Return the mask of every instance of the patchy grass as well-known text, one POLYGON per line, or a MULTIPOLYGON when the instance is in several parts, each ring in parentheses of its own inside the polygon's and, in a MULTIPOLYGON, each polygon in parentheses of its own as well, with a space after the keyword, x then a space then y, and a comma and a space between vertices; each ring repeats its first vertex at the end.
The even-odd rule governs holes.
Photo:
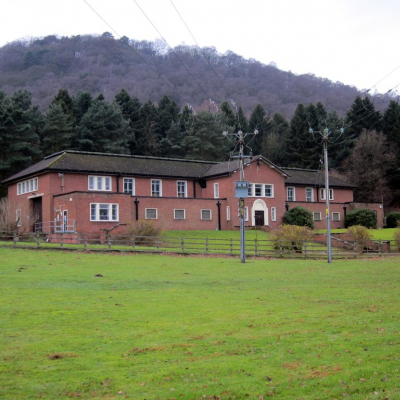
POLYGON ((282 399, 400 399, 399 352, 400 259, 334 261, 284 260, 250 260, 242 265, 238 259, 144 255, 110 255, 2 249, 0 273, 0 399, 116 399, 120 398, 141 399, 257 399, 271 397, 282 399))

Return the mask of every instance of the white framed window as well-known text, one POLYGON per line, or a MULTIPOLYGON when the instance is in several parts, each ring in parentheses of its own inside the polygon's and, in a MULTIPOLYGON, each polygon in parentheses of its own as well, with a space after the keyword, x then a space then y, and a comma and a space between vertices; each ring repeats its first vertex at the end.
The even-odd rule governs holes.
POLYGON ((321 212, 313 212, 313 220, 316 221, 321 221, 321 212))
POLYGON ((107 191, 111 191, 111 177, 107 176, 88 176, 88 190, 107 191))
POLYGON ((219 198, 219 183, 214 183, 214 198, 219 198))
POLYGON ((312 202, 314 201, 313 194, 313 188, 306 188, 305 191, 306 198, 306 202, 312 202))
POLYGON ((254 196, 257 197, 262 197, 263 195, 263 185, 261 184, 254 184, 254 196))
POLYGON ((106 203, 90 203, 90 221, 119 221, 119 209, 118 204, 106 203))
POLYGON ((151 196, 154 197, 161 197, 162 195, 162 181, 160 180, 151 179, 151 196))
POLYGON ((340 213, 338 212, 332 212, 332 221, 337 221, 335 222, 340 221, 340 213))
POLYGON ((185 209, 175 209, 174 212, 174 219, 179 220, 184 220, 185 218, 185 209))
POLYGON ((249 220, 248 206, 245 206, 244 209, 244 220, 247 221, 249 220))
POLYGON ((254 194, 254 184, 250 183, 249 182, 248 189, 248 195, 249 197, 253 197, 254 196, 253 192, 254 194))
POLYGON ((17 186, 17 195, 20 195, 26 193, 33 192, 38 190, 38 179, 37 177, 18 183, 17 186))
POLYGON ((212 218, 212 214, 210 209, 202 209, 201 212, 201 220, 211 220, 212 218))
POLYGON ((271 221, 276 221, 276 207, 271 207, 271 221))
POLYGON ((295 188, 293 187, 287 187, 287 201, 295 201, 295 188))
POLYGON ((19 227, 21 226, 21 211, 22 210, 18 209, 16 211, 16 226, 19 227))
POLYGON ((230 221, 230 206, 227 206, 226 209, 226 217, 227 221, 230 221))
MULTIPOLYGON (((326 193, 325 188, 321 188, 320 191, 320 196, 321 200, 326 200, 325 191, 326 193)), ((333 189, 329 189, 329 200, 334 200, 333 193, 333 189)))
POLYGON ((266 184, 264 187, 264 189, 265 197, 272 198, 274 197, 274 189, 273 185, 269 184, 266 184))
POLYGON ((157 219, 158 217, 158 210, 155 208, 146 208, 145 211, 145 219, 157 219))
POLYGON ((133 178, 123 178, 123 189, 124 193, 128 193, 132 195, 135 195, 135 179, 133 178))
POLYGON ((177 181, 177 197, 179 197, 183 198, 187 197, 187 182, 185 181, 177 181))

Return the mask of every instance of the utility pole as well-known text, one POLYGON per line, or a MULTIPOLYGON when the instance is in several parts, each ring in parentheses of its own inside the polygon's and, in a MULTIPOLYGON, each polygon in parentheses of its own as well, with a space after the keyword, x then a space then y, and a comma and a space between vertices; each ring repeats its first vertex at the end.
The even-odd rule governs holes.
MULTIPOLYGON (((327 237, 328 259, 328 263, 332 263, 332 253, 331 230, 331 226, 330 203, 329 177, 328 154, 328 149, 327 149, 329 134, 330 136, 331 132, 327 127, 322 131, 316 131, 316 132, 321 134, 322 138, 323 147, 324 155, 325 177, 325 190, 326 210, 327 232, 327 237)), ((314 131, 310 126, 309 133, 313 134, 314 131)), ((340 130, 341 134, 343 134, 344 130, 342 127, 340 130)))
POLYGON ((240 180, 235 182, 235 197, 239 199, 239 205, 240 229, 241 257, 241 263, 245 263, 245 200, 248 196, 248 192, 249 182, 244 180, 244 158, 252 158, 252 153, 250 147, 250 155, 245 157, 244 152, 244 146, 248 147, 245 143, 245 137, 249 135, 257 135, 259 130, 255 130, 254 133, 244 133, 239 130, 240 132, 231 134, 225 131, 222 133, 226 137, 231 136, 235 136, 237 139, 235 146, 235 148, 231 153, 230 158, 238 158, 239 162, 240 180), (238 149, 238 155, 234 155, 236 149, 238 149))

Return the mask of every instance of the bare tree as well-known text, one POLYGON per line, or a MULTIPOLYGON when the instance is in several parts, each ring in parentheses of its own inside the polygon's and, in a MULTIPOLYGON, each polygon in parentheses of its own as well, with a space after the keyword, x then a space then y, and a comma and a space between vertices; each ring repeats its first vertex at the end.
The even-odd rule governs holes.
POLYGON ((345 160, 343 165, 345 173, 350 182, 358 186, 355 192, 355 200, 365 202, 381 202, 387 205, 391 200, 392 195, 388 185, 388 174, 395 164, 395 154, 394 150, 388 143, 383 133, 374 131, 368 131, 364 130, 355 142, 354 147, 349 157, 345 160))

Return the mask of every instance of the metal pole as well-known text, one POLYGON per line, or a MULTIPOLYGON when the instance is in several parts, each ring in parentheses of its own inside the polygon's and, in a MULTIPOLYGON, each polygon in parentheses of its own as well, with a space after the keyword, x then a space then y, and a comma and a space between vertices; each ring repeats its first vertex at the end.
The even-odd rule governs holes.
POLYGON ((327 149, 328 135, 329 132, 327 128, 325 128, 323 136, 324 157, 325 169, 325 185, 326 207, 327 230, 327 236, 328 258, 328 263, 332 263, 332 259, 331 236, 330 214, 329 191, 329 182, 328 153, 327 149))
MULTIPOLYGON (((240 198, 239 203, 241 222, 240 228, 241 236, 240 234, 241 244, 241 263, 245 263, 245 217, 244 198, 240 198)), ((239 130, 239 152, 240 174, 240 181, 243 182, 244 180, 244 159, 243 155, 244 147, 244 139, 243 132, 239 130)))

